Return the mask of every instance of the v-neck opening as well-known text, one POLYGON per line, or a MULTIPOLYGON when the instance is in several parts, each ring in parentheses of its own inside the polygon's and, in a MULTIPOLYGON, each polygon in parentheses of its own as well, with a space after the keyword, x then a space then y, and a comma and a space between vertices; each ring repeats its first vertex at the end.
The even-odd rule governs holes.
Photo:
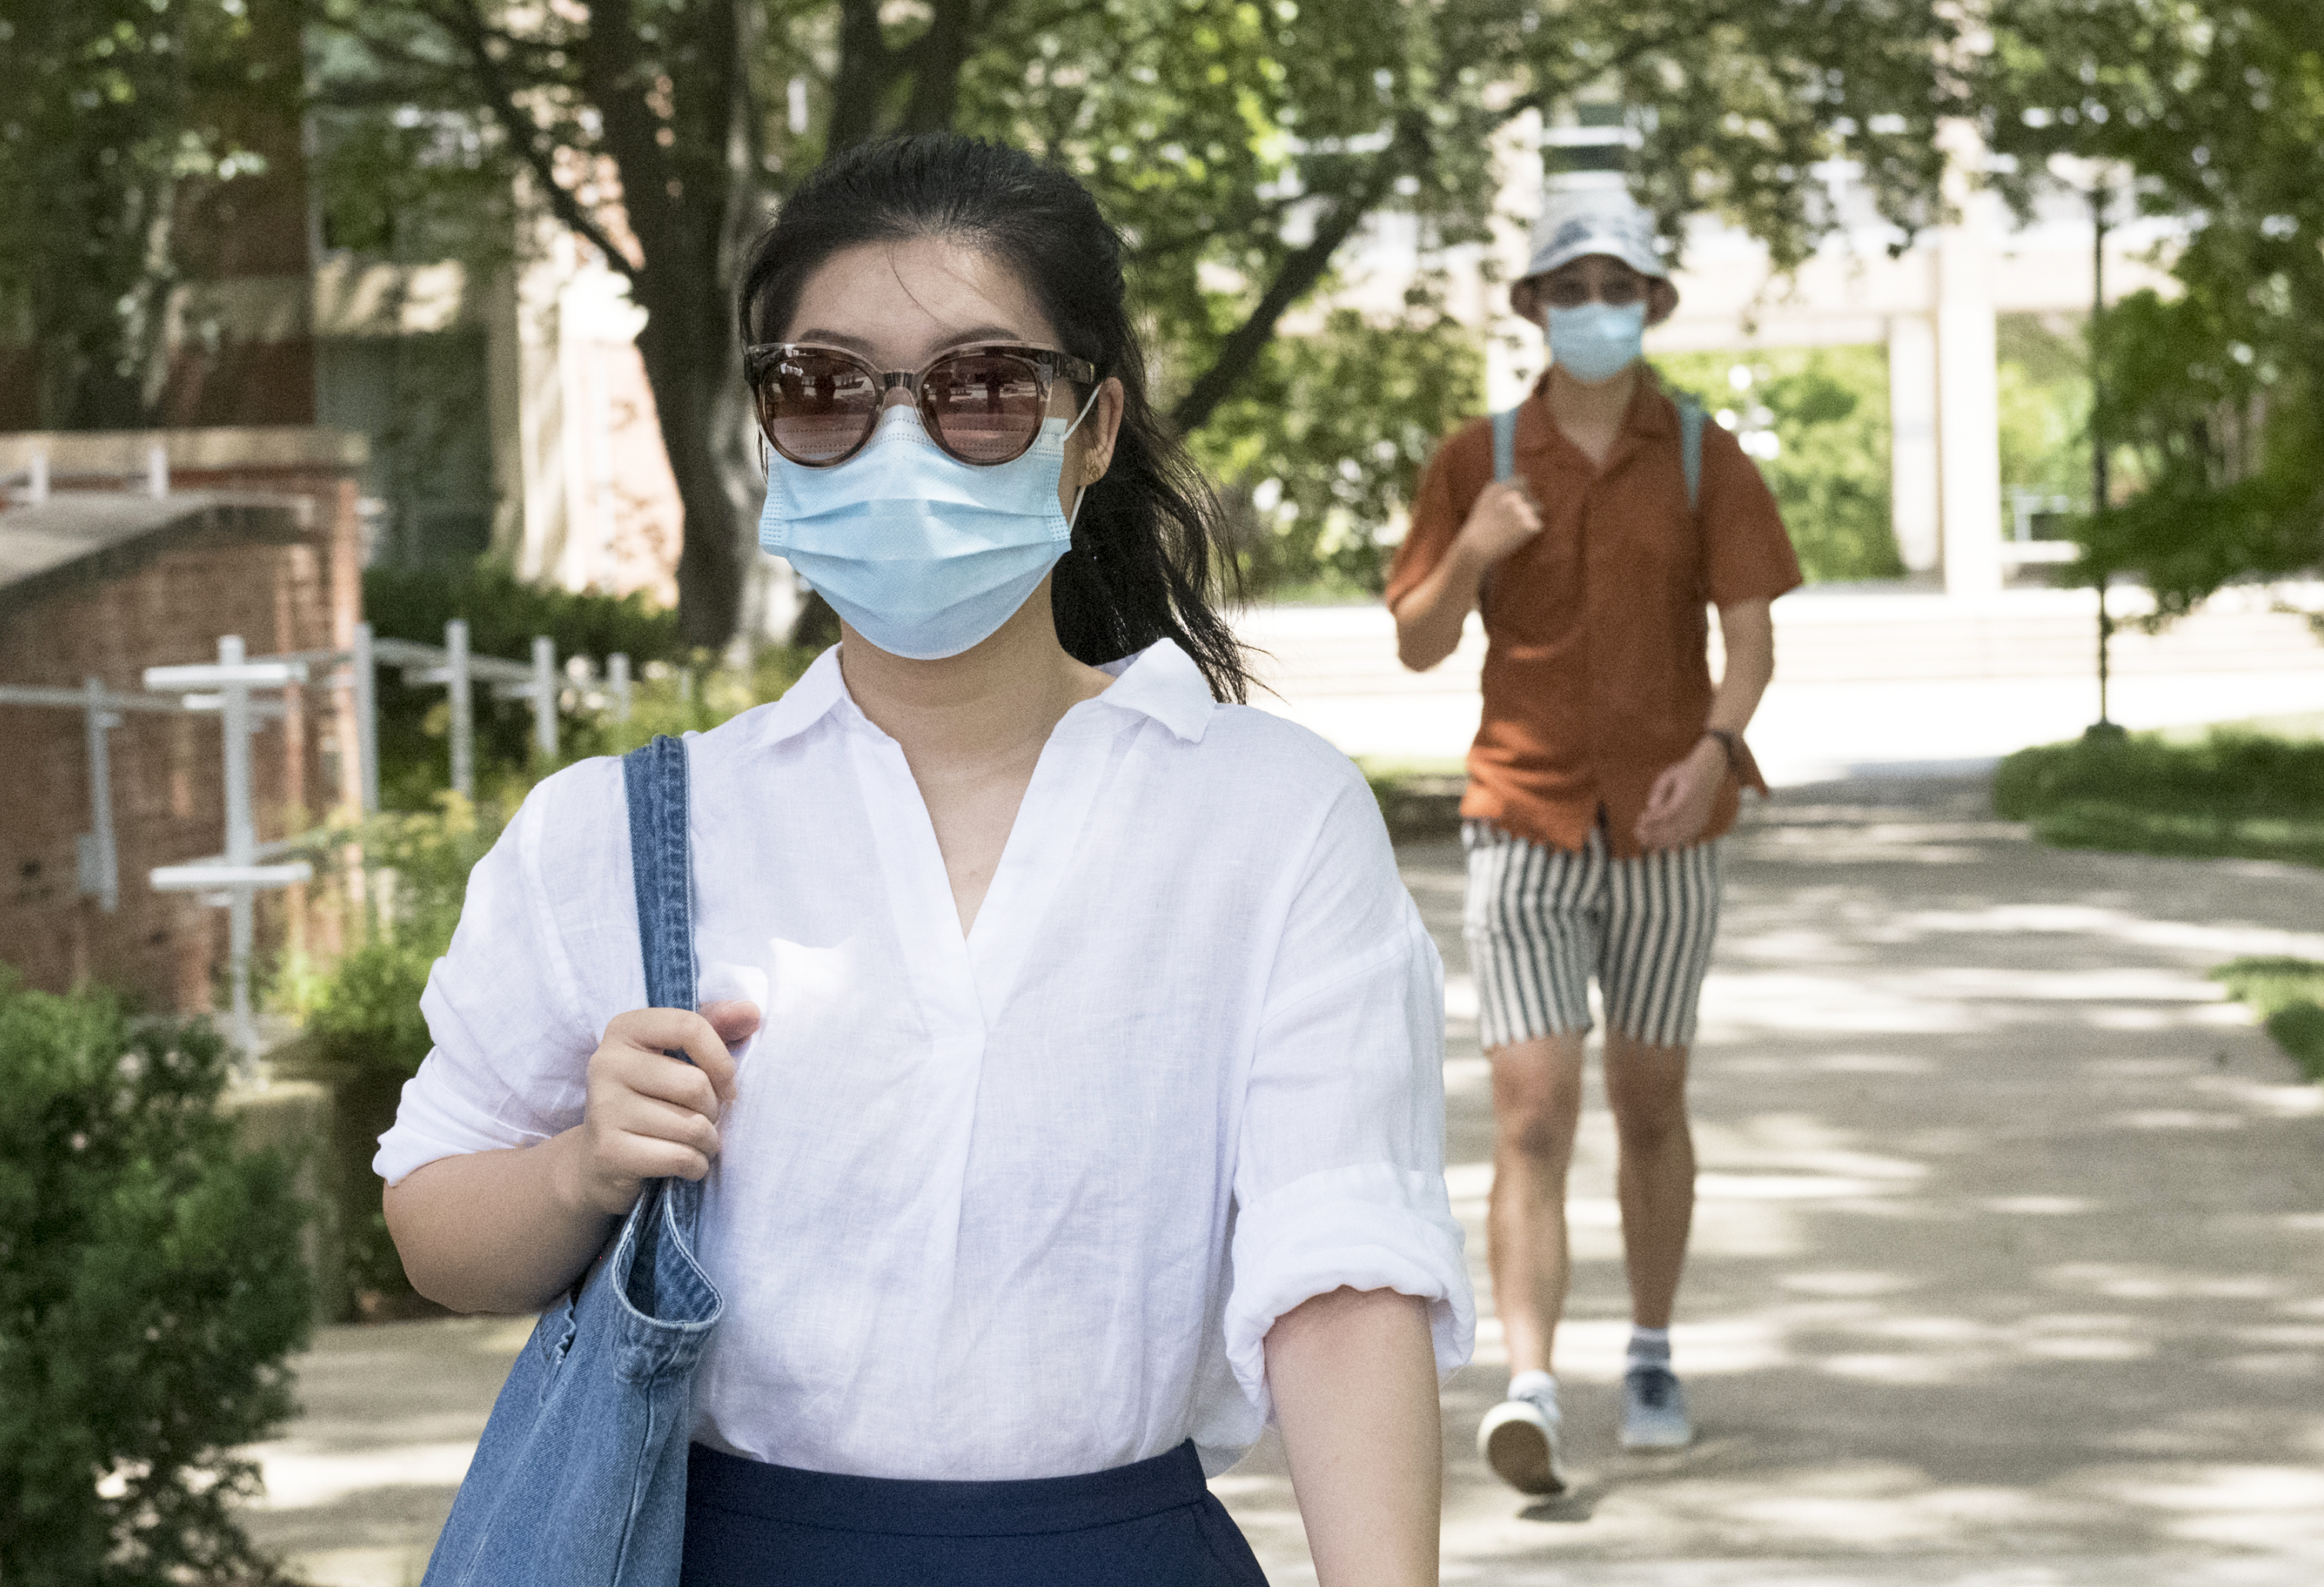
POLYGON ((1038 930, 1063 881, 1102 774, 1102 756, 1084 752, 1104 731, 1092 728, 1086 709, 1105 698, 1103 691, 1068 708, 1045 740, 975 914, 964 931, 944 853, 925 798, 897 741, 874 728, 863 740, 865 791, 899 936, 919 949, 925 964, 945 966, 946 999, 966 995, 988 1028, 1010 997, 1038 930))

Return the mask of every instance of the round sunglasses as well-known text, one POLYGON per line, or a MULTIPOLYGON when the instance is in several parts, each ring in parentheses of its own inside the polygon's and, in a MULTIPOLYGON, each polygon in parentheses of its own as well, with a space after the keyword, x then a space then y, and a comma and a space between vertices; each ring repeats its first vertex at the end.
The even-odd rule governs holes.
POLYGON ((1059 377, 1086 384, 1096 380, 1092 364, 1057 351, 1015 344, 978 345, 946 351, 917 371, 881 371, 845 349, 806 344, 762 344, 745 348, 744 367, 761 430, 776 452, 793 463, 810 467, 830 467, 851 458, 871 439, 888 392, 899 385, 913 395, 927 435, 949 456, 970 466, 991 466, 1011 462, 1031 447, 1047 414, 1051 387, 1059 377))

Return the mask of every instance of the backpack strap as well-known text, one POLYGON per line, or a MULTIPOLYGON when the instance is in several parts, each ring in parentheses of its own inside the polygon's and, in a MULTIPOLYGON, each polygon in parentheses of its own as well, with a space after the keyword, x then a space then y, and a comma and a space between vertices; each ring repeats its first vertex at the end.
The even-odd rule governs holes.
POLYGON ((1704 410, 1691 395, 1682 394, 1677 401, 1681 434, 1682 462, 1690 515, 1699 511, 1702 434, 1706 416, 1704 410))
MULTIPOLYGON (((634 892, 649 1007, 696 1010, 698 999, 698 973, 694 939, 687 751, 683 740, 663 735, 622 758, 627 799, 634 892)), ((641 1203, 641 1273, 654 1272, 650 1249, 659 1226, 652 1209, 658 1188, 667 1195, 675 1224, 690 1247, 698 1217, 702 1187, 698 1182, 674 1178, 649 1183, 641 1203)))
MULTIPOLYGON (((1676 400, 1681 429, 1682 461, 1690 514, 1699 510, 1702 434, 1706 412, 1691 395, 1683 394, 1676 400)), ((1517 409, 1513 408, 1491 414, 1494 478, 1495 483, 1510 478, 1514 472, 1514 443, 1517 409)))

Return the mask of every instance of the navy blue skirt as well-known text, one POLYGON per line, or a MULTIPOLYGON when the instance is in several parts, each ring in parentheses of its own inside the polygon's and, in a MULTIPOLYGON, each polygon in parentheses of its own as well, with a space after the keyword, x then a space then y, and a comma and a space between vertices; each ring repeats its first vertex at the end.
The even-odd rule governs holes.
POLYGON ((691 1446, 681 1587, 1266 1587, 1266 1579, 1245 1538, 1205 1484, 1192 1441, 1159 1457, 1091 1475, 1012 1481, 919 1481, 819 1473, 762 1462, 691 1446))

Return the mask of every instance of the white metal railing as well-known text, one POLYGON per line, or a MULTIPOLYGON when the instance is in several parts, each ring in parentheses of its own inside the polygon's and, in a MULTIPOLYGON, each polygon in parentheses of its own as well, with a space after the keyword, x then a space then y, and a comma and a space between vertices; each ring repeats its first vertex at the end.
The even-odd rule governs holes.
MULTIPOLYGON (((78 891, 108 914, 117 910, 120 898, 119 853, 114 818, 108 734, 127 712, 217 714, 223 731, 224 844, 220 853, 150 870, 147 882, 157 890, 194 892, 207 904, 230 909, 231 1015, 235 1039, 246 1054, 255 1046, 250 985, 255 894, 309 881, 309 862, 290 856, 314 842, 315 834, 262 843, 256 837, 249 739, 264 723, 288 715, 279 692, 316 681, 350 690, 357 738, 358 799, 364 816, 380 808, 375 668, 397 667, 408 685, 445 687, 451 707, 451 785, 466 797, 475 794, 473 689, 481 682, 495 697, 530 700, 536 748, 551 758, 558 748, 560 678, 552 639, 536 636, 530 663, 471 654, 466 621, 447 622, 443 647, 374 637, 369 623, 357 623, 349 648, 250 657, 241 635, 221 636, 215 663, 147 668, 143 693, 111 691, 93 676, 79 689, 0 684, 0 705, 69 708, 85 714, 91 826, 77 842, 78 891)), ((632 700, 629 658, 619 653, 606 657, 608 713, 618 722, 629 719, 632 700)))

